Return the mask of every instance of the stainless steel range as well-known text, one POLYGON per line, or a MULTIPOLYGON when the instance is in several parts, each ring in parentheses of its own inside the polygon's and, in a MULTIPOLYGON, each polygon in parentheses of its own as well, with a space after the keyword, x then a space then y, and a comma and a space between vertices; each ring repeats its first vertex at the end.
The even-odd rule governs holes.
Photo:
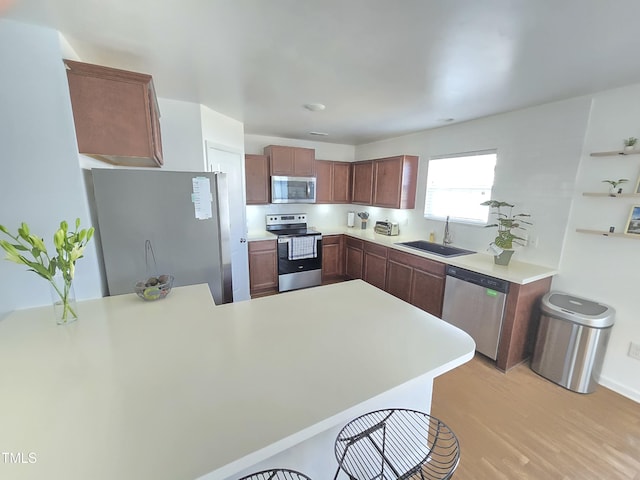
POLYGON ((271 214, 266 216, 266 231, 278 235, 278 264, 279 288, 280 292, 320 285, 321 281, 322 255, 322 233, 307 227, 307 214, 299 213, 297 214, 271 214))

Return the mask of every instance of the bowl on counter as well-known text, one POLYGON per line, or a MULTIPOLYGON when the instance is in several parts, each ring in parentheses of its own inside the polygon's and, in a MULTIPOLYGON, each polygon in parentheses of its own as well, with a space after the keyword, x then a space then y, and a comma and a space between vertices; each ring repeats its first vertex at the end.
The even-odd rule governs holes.
POLYGON ((144 281, 137 282, 135 286, 135 293, 141 298, 147 301, 152 301, 164 298, 168 295, 172 288, 174 277, 173 275, 162 275, 155 277, 150 277, 144 281))

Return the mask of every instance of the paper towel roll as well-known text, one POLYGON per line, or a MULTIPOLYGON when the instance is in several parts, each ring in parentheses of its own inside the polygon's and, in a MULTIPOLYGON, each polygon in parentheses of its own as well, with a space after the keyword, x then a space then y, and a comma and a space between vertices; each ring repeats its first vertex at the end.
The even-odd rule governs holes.
POLYGON ((348 213, 347 226, 350 227, 354 227, 355 221, 355 212, 351 211, 349 212, 348 213))

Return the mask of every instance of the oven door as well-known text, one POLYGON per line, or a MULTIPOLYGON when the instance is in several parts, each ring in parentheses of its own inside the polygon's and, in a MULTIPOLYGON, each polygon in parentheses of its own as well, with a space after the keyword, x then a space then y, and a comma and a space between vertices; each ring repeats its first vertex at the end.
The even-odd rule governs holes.
POLYGON ((316 203, 316 177, 300 177, 278 176, 271 176, 271 203, 316 203))
POLYGON ((282 236, 278 237, 278 261, 279 291, 285 291, 321 285, 322 251, 322 239, 321 235, 306 235, 304 236, 282 236))

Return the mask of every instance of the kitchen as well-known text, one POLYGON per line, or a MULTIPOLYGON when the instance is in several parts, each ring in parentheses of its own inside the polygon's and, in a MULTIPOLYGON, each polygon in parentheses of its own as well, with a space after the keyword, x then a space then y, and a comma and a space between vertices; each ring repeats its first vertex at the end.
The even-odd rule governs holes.
MULTIPOLYGON (((582 196, 581 192, 595 190, 611 171, 610 165, 589 156, 590 152, 616 150, 622 138, 635 133, 640 107, 636 102, 640 86, 630 81, 628 86, 383 141, 357 146, 293 140, 244 133, 242 123, 196 103, 160 98, 166 169, 201 171, 204 139, 231 146, 249 154, 261 154, 265 145, 291 145, 315 148, 317 159, 352 161, 408 153, 420 156, 416 210, 408 211, 369 208, 372 220, 388 218, 399 223, 403 232, 424 238, 433 230, 441 237, 443 224, 422 219, 427 158, 440 154, 498 148, 504 163, 497 171, 496 188, 501 198, 516 198, 534 215, 538 247, 519 250, 517 259, 559 269, 552 288, 574 292, 616 306, 617 320, 607 351, 603 373, 603 384, 632 398, 638 399, 637 361, 627 357, 628 341, 639 337, 631 288, 636 283, 632 260, 637 258, 634 240, 591 236, 575 232, 576 228, 590 227, 606 229, 612 224, 622 230, 627 212, 582 196)), ((4 176, 0 179, 3 195, 2 220, 9 225, 18 224, 25 217, 33 218, 41 230, 52 229, 58 219, 78 210, 85 224, 89 217, 78 159, 64 72, 59 67, 61 58, 56 31, 4 21, 0 33, 3 59, 15 67, 1 78, 3 111, 11 112, 2 131, 4 176), (64 190, 50 186, 50 178, 64 178, 67 183, 64 190), (11 208, 6 199, 19 199, 20 207, 11 208), (43 208, 41 192, 51 194, 43 208)), ((34 281, 30 272, 17 272, 15 266, 2 261, 0 280, 2 317, 13 310, 45 304, 50 300, 46 286, 34 281)), ((77 267, 83 281, 77 288, 79 298, 97 298, 102 292, 96 251, 89 251, 77 267)), ((312 225, 327 231, 346 224, 346 213, 354 207, 313 205, 306 210, 312 225)), ((491 237, 490 232, 460 225, 453 225, 454 244, 483 252, 491 237)), ((294 212, 298 207, 247 207, 249 231, 264 230, 264 215, 273 212, 294 212)), ((622 176, 637 178, 637 164, 621 164, 622 176)))

